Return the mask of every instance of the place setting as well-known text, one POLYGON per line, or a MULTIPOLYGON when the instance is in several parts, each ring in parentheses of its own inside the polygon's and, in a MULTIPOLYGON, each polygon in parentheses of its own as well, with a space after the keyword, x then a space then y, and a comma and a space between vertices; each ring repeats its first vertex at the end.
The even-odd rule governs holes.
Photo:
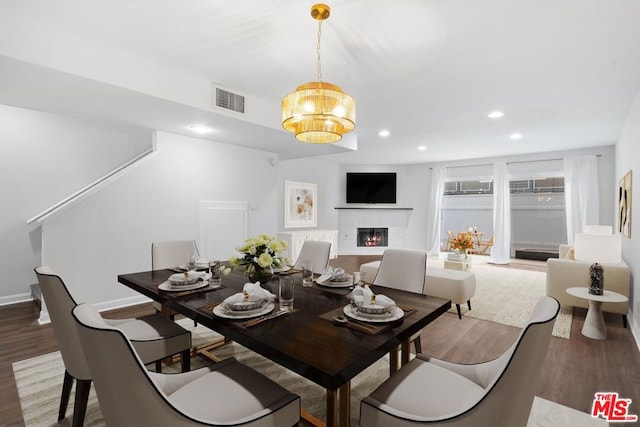
POLYGON ((367 284, 362 283, 354 287, 353 291, 346 296, 349 300, 349 304, 325 314, 321 317, 332 321, 337 326, 341 326, 368 334, 375 334, 387 329, 402 321, 405 315, 413 311, 410 307, 396 304, 394 300, 382 294, 375 294, 367 284))
POLYGON ((159 290, 171 293, 173 297, 192 294, 196 291, 200 292, 205 291, 219 289, 221 288, 219 263, 213 263, 208 260, 202 258, 198 258, 197 263, 195 259, 192 265, 187 266, 194 268, 184 270, 171 275, 166 281, 157 286, 159 290))
POLYGON ((243 287, 243 291, 232 295, 226 298, 223 302, 218 304, 213 307, 213 314, 218 317, 230 320, 242 320, 242 323, 237 323, 238 326, 245 327, 250 327, 271 319, 293 312, 292 307, 286 306, 281 303, 278 309, 275 302, 276 296, 268 290, 261 287, 260 282, 246 283, 243 287))
POLYGON ((331 288, 350 288, 354 286, 354 276, 345 272, 345 270, 341 268, 334 268, 329 266, 315 281, 317 285, 324 287, 331 288))

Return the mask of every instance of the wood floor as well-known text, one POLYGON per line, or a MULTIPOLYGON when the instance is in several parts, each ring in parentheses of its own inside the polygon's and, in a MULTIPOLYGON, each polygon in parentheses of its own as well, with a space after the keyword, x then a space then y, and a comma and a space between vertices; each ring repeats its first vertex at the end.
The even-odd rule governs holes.
MULTIPOLYGON (((536 390, 538 396, 584 412, 590 412, 595 392, 610 391, 618 392, 621 398, 632 399, 629 413, 640 415, 640 355, 630 330, 623 328, 620 316, 605 316, 608 330, 607 341, 590 340, 580 334, 586 310, 574 309, 571 340, 552 337, 546 358, 544 371, 536 390)), ((0 426, 20 426, 24 424, 11 363, 58 350, 57 342, 51 325, 40 326, 37 322, 39 312, 34 303, 23 303, 0 307, 0 401, 0 426)), ((454 314, 446 313, 426 328, 422 335, 423 351, 431 356, 459 363, 472 363, 491 359, 501 354, 513 343, 519 332, 518 328, 466 317, 460 320, 454 314)), ((360 264, 380 258, 373 256, 342 256, 330 263, 334 266, 342 267, 348 272, 357 271, 360 264)), ((117 318, 141 316, 154 312, 150 303, 104 313, 105 317, 117 318)))

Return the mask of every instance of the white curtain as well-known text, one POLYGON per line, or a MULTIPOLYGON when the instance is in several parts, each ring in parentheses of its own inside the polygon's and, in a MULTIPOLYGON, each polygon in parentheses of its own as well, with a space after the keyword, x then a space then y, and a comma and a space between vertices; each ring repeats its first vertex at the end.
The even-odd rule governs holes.
POLYGON ((445 174, 445 167, 433 167, 431 175, 431 181, 430 192, 428 200, 428 211, 427 248, 429 255, 438 255, 440 252, 440 243, 441 215, 442 201, 444 192, 445 174))
POLYGON ((494 188, 493 221, 494 231, 494 244, 491 251, 489 262, 496 264, 506 264, 510 262, 511 239, 511 234, 510 217, 511 219, 510 204, 509 173, 506 162, 496 162, 493 167, 494 171, 494 178, 493 176, 494 188))
POLYGON ((599 202, 597 158, 594 154, 589 156, 571 157, 564 158, 565 200, 566 221, 567 229, 567 241, 569 245, 573 245, 574 239, 574 235, 581 232, 586 225, 595 225, 599 224, 599 202))

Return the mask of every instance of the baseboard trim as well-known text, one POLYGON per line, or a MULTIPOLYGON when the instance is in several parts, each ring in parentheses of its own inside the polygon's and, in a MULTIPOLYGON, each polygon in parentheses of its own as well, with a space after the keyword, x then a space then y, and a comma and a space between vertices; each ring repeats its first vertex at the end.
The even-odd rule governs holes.
POLYGON ((15 304, 25 302, 33 301, 32 294, 30 293, 26 293, 22 294, 10 295, 8 296, 0 297, 0 306, 15 304))

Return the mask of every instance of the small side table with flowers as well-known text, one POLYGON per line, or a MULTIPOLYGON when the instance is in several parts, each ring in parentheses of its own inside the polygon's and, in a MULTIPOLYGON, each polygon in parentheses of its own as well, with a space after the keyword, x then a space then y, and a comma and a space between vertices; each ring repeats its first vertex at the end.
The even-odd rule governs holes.
POLYGON ((448 254, 448 261, 457 261, 459 262, 467 259, 467 252, 475 247, 473 239, 471 233, 466 232, 462 232, 452 239, 451 244, 451 248, 455 251, 448 254))

